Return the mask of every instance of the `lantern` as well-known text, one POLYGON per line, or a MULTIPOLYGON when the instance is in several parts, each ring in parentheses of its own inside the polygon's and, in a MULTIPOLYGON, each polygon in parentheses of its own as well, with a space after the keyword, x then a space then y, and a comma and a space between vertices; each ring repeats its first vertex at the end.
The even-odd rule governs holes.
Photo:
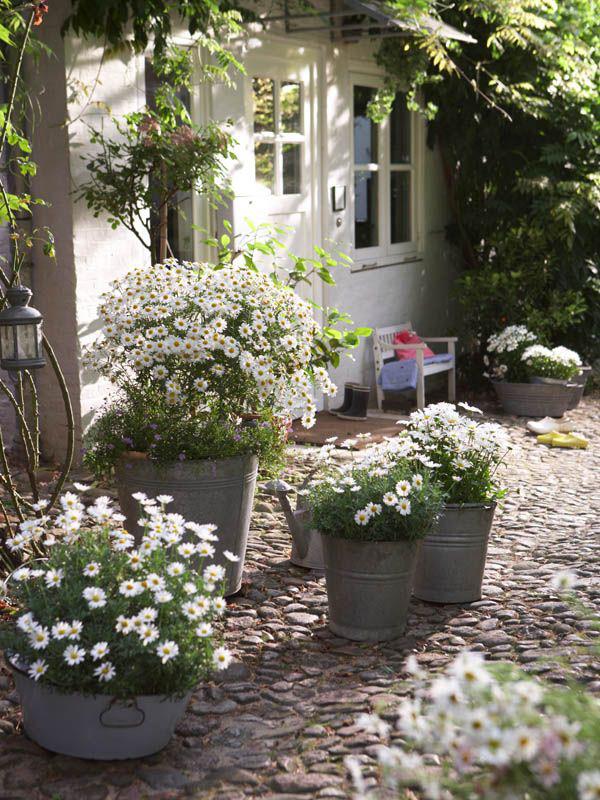
POLYGON ((21 285, 8 288, 6 295, 9 306, 0 312, 0 365, 3 369, 12 370, 22 370, 42 367, 46 364, 42 349, 42 323, 43 319, 41 313, 28 305, 32 295, 31 289, 21 285))

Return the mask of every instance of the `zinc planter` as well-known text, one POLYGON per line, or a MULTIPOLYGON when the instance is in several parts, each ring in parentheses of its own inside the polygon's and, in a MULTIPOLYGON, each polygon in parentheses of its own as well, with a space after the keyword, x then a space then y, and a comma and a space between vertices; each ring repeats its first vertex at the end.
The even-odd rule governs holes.
POLYGON ((159 466, 153 463, 143 454, 131 453, 122 459, 116 471, 119 500, 128 531, 139 539, 143 531, 137 523, 140 515, 140 505, 131 495, 140 491, 152 498, 162 493, 173 496, 173 502, 168 505, 168 510, 182 515, 186 520, 201 523, 214 523, 218 528, 219 539, 215 544, 216 552, 214 561, 226 568, 225 595, 232 595, 240 589, 258 467, 257 456, 242 456, 211 461, 191 461, 159 466), (241 559, 234 563, 227 560, 222 555, 226 549, 241 559))
POLYGON ((418 548, 419 544, 403 541, 355 541, 322 535, 329 613, 329 629, 337 635, 355 641, 386 641, 402 636, 406 627, 407 615, 418 548))
POLYGON ((140 758, 158 752, 168 744, 178 722, 184 713, 192 692, 179 699, 160 696, 141 696, 129 701, 118 701, 109 695, 65 694, 32 680, 27 674, 13 666, 13 674, 22 705, 24 730, 31 739, 48 750, 70 756, 87 759, 104 760, 140 758))
POLYGON ((554 417, 561 417, 567 409, 572 398, 572 385, 564 383, 513 383, 502 381, 493 381, 494 390, 502 406, 506 413, 520 416, 541 417, 547 416, 554 417))
POLYGON ((442 513, 432 530, 421 543, 415 572, 413 593, 418 599, 438 603, 465 603, 480 600, 489 538, 496 505, 492 503, 488 505, 479 504, 445 505, 442 513))

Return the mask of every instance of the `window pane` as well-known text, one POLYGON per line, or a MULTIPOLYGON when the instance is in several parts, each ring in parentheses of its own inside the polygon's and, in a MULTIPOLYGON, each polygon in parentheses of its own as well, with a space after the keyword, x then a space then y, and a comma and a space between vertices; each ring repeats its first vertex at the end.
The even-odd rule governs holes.
POLYGON ((378 176, 377 172, 357 171, 355 175, 354 187, 355 191, 354 204, 355 230, 355 247, 359 249, 378 245, 378 176))
POLYGON ((283 194, 297 194, 301 192, 301 144, 288 144, 282 144, 283 194))
POLYGON ((398 93, 396 95, 390 116, 390 153, 391 163, 396 164, 405 164, 411 162, 411 120, 410 113, 407 108, 404 94, 398 93))
POLYGON ((282 82, 280 90, 280 106, 281 130, 286 133, 293 132, 301 132, 301 89, 299 83, 289 82, 282 82))
POLYGON ((274 83, 272 79, 264 78, 253 78, 253 97, 254 119, 254 132, 267 131, 274 132, 275 128, 274 123, 274 83))
POLYGON ((260 143, 256 142, 254 147, 255 161, 255 182, 270 193, 274 193, 274 180, 275 176, 274 167, 274 144, 268 143, 260 143))
POLYGON ((407 171, 396 171, 391 173, 390 178, 391 210, 391 243, 398 243, 411 241, 412 237, 411 232, 411 174, 407 171))
POLYGON ((354 86, 354 164, 361 164, 376 163, 378 159, 377 144, 377 127, 367 115, 367 107, 369 102, 375 94, 375 89, 371 87, 354 86))

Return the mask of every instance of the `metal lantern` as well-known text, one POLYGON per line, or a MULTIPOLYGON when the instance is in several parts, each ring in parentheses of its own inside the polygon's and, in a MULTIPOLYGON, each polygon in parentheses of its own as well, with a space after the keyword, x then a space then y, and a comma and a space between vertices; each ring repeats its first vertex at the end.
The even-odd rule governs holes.
POLYGON ((45 360, 42 349, 42 323, 43 319, 41 313, 28 305, 32 295, 31 289, 21 285, 8 288, 6 295, 9 306, 0 312, 0 366, 7 370, 20 370, 36 368, 45 366, 45 360))

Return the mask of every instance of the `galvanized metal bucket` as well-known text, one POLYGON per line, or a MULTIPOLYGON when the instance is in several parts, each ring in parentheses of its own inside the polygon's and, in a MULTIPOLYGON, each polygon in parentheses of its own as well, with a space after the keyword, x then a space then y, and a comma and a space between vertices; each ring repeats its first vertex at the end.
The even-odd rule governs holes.
POLYGON ((416 565, 413 594, 421 600, 439 603, 463 603, 474 602, 480 599, 489 537, 492 525, 496 503, 487 505, 479 504, 447 505, 434 527, 422 542, 416 565))
POLYGON ((132 498, 133 493, 142 492, 151 497, 161 494, 171 495, 175 500, 168 506, 168 510, 181 514, 186 520, 201 523, 213 523, 218 526, 215 562, 223 565, 226 569, 226 595, 231 595, 240 589, 258 467, 257 456, 246 456, 215 460, 180 462, 161 467, 141 455, 131 454, 121 460, 116 472, 117 487, 121 508, 127 519, 126 527, 137 538, 142 536, 142 528, 137 524, 140 513, 139 503, 132 498), (239 562, 232 563, 224 558, 222 554, 226 549, 241 558, 239 562))
POLYGON ((13 665, 13 674, 22 705, 24 730, 29 737, 44 748, 54 752, 85 759, 106 760, 140 758, 158 752, 168 744, 179 721, 185 712, 191 693, 176 699, 159 696, 141 696, 129 701, 119 701, 109 695, 65 694, 34 681, 13 665))
POLYGON ((513 383, 501 381, 493 381, 493 386, 499 400, 505 411, 509 414, 534 417, 561 417, 567 409, 572 399, 572 384, 528 383, 513 383))
POLYGON ((335 634, 348 639, 360 641, 385 641, 403 636, 406 626, 408 609, 418 548, 418 544, 402 541, 391 541, 381 542, 349 540, 322 535, 329 610, 329 628, 335 634))

